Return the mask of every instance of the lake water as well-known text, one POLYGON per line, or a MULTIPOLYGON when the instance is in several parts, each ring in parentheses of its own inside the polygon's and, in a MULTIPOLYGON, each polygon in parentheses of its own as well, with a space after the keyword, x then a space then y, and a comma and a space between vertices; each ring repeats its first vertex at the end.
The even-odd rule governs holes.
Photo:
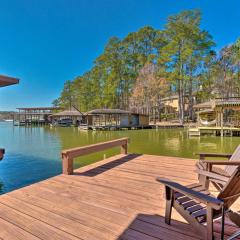
MULTIPOLYGON (((200 152, 208 152, 231 153, 240 142, 240 137, 227 137, 223 138, 219 137, 194 137, 188 138, 186 130, 178 129, 142 130, 114 131, 103 131, 99 132, 93 131, 80 131, 76 128, 70 128, 30 127, 13 127, 11 123, 2 123, 0 125, 0 146, 6 149, 4 160, 0 162, 0 192, 3 193, 28 185, 61 173, 61 161, 60 154, 62 149, 80 146, 123 137, 129 137, 131 141, 129 147, 129 152, 150 154, 157 155, 163 155, 184 157, 191 158, 196 158, 195 153, 200 152)), ((75 167, 79 167, 101 159, 104 153, 93 154, 79 158, 75 163, 75 167)), ((107 157, 117 153, 119 149, 113 149, 105 153, 107 157)))

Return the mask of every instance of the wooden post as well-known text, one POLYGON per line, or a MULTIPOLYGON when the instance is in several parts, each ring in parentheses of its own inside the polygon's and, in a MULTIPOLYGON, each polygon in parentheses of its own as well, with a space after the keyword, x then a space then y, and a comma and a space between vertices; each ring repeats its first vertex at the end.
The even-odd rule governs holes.
POLYGON ((221 113, 221 137, 223 137, 223 111, 222 109, 220 115, 221 113))
POLYGON ((128 147, 127 142, 121 146, 121 154, 127 154, 128 152, 128 147))
POLYGON ((69 157, 66 155, 62 154, 62 164, 63 174, 70 175, 74 174, 73 173, 73 159, 69 157))

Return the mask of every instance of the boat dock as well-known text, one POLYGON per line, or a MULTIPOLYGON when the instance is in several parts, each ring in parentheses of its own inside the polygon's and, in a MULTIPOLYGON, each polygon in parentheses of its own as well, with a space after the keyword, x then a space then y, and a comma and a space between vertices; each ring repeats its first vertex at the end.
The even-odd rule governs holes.
POLYGON ((197 127, 195 128, 189 128, 188 131, 188 135, 191 136, 198 136, 210 134, 216 136, 240 136, 240 128, 232 127, 197 127))
POLYGON ((50 123, 51 122, 49 118, 51 115, 57 111, 61 110, 63 108, 55 107, 36 107, 32 108, 17 108, 19 112, 13 115, 14 119, 13 118, 13 123, 15 126, 19 126, 38 125, 46 125, 50 123))
MULTIPOLYGON (((29 186, 4 194, 0 196, 0 239, 45 240, 123 240, 195 240, 200 238, 194 233, 191 227, 174 211, 172 225, 166 225, 164 221, 165 203, 163 186, 156 181, 156 177, 165 177, 186 185, 197 181, 197 176, 194 172, 196 160, 174 157, 134 154, 127 154, 127 143, 128 139, 124 138, 94 145, 66 150, 62 152, 63 164, 63 174, 59 175, 29 186), (87 154, 107 149, 114 147, 121 147, 121 154, 113 156, 93 164, 73 170, 74 158, 87 154)), ((232 223, 226 221, 225 233, 226 237, 238 230, 232 223)), ((218 236, 221 229, 219 223, 215 223, 214 228, 218 236)))
POLYGON ((77 127, 81 130, 85 130, 102 131, 111 131, 128 130, 132 130, 149 129, 153 129, 157 128, 157 127, 153 125, 141 126, 124 127, 118 126, 97 126, 85 125, 81 125, 77 127))
POLYGON ((153 124, 142 126, 123 127, 117 126, 89 126, 84 124, 77 127, 81 130, 85 130, 102 131, 107 131, 111 130, 112 131, 117 130, 115 131, 124 130, 133 130, 150 129, 169 129, 184 128, 184 126, 182 125, 172 125, 168 124, 162 125, 153 124))

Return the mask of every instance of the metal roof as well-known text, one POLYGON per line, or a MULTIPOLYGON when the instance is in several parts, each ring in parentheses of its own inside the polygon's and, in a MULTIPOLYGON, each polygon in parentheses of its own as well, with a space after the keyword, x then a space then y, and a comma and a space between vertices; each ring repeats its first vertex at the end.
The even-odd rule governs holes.
POLYGON ((230 107, 228 106, 240 106, 240 97, 230 97, 228 98, 217 98, 216 101, 216 107, 226 106, 230 107))
POLYGON ((209 102, 205 102, 197 104, 192 107, 195 109, 203 109, 208 108, 206 109, 212 108, 213 104, 212 101, 207 101, 209 102))
POLYGON ((82 113, 76 110, 70 110, 72 111, 68 110, 67 110, 57 113, 51 115, 54 116, 82 116, 82 113))
POLYGON ((173 95, 171 96, 170 96, 162 98, 162 101, 167 101, 177 99, 180 97, 177 95, 173 95))
POLYGON ((35 110, 62 110, 62 108, 56 107, 28 107, 30 108, 26 107, 21 107, 23 108, 16 108, 19 110, 24 110, 28 111, 35 110))
POLYGON ((198 114, 210 113, 212 113, 216 112, 212 109, 205 109, 203 110, 195 112, 198 114))
POLYGON ((86 113, 86 115, 90 115, 101 114, 131 114, 131 112, 129 111, 118 109, 96 109, 92 110, 86 113))

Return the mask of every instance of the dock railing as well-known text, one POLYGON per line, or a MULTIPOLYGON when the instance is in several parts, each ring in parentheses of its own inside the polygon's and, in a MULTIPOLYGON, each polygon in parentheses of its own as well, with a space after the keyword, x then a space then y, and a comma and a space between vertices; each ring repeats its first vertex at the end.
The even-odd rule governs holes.
POLYGON ((73 168, 73 164, 74 158, 75 158, 93 153, 102 151, 108 149, 120 146, 121 152, 123 154, 127 154, 128 150, 128 146, 129 138, 122 138, 118 139, 105 142, 89 145, 81 147, 73 148, 65 150, 62 151, 62 170, 63 174, 65 174, 69 175, 73 174, 74 169, 73 168))

